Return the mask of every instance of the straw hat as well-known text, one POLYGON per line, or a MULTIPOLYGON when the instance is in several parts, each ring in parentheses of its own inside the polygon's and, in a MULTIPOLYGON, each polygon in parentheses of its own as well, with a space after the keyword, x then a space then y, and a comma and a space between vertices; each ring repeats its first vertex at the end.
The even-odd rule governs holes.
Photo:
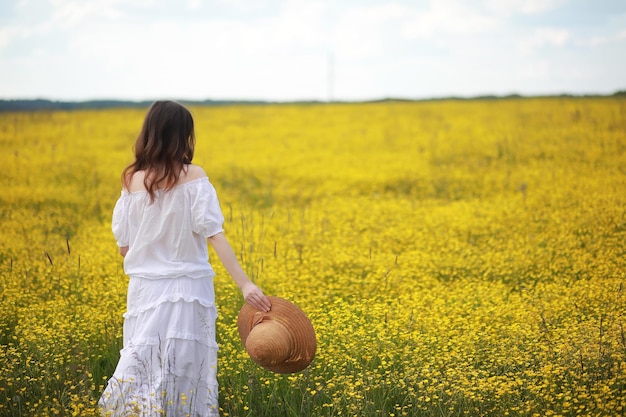
POLYGON ((240 337, 251 359, 264 368, 271 371, 284 374, 299 372, 307 367, 314 358, 316 350, 316 336, 311 322, 302 310, 294 304, 282 298, 268 296, 272 306, 270 311, 266 313, 258 310, 248 304, 244 304, 238 315, 238 328, 240 337))

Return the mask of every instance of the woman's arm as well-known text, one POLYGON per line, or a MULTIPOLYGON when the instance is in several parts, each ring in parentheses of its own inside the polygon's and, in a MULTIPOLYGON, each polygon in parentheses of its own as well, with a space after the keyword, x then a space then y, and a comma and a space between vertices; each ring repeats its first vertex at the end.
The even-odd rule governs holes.
POLYGON ((270 310, 271 306, 270 302, 260 289, 251 281, 241 267, 228 241, 223 233, 219 233, 207 239, 214 249, 226 269, 242 292, 246 302, 259 310, 266 312, 270 310))
POLYGON ((123 247, 119 247, 120 256, 125 257, 129 249, 129 246, 125 246, 123 247))

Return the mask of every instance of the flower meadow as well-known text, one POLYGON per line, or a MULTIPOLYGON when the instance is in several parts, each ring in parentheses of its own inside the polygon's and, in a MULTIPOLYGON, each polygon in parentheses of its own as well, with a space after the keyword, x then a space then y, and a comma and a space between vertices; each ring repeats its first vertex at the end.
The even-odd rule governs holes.
MULTIPOLYGON (((204 167, 217 190, 226 219, 225 232, 247 273, 268 294, 284 297, 299 305, 312 320, 318 339, 317 357, 306 371, 289 375, 272 374, 255 365, 246 354, 237 334, 236 316, 244 301, 212 251, 217 278, 220 405, 222 416, 618 416, 626 413, 626 100, 617 98, 540 98, 534 99, 203 107, 192 107, 198 136, 194 162, 204 167)), ((132 159, 132 148, 146 109, 0 113, 1 176, 0 213, 0 416, 97 416, 97 400, 119 357, 127 280, 110 228, 111 211, 120 191, 119 173, 132 159)))

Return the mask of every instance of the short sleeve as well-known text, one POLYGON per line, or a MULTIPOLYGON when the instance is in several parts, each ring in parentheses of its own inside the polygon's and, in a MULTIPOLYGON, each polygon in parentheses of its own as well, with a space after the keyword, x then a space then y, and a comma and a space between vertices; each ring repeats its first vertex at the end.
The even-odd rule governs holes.
POLYGON ((113 211, 112 222, 112 231, 119 247, 129 246, 129 236, 128 213, 127 200, 122 193, 122 195, 117 201, 113 211))
POLYGON ((193 232, 207 238, 215 235, 223 231, 223 227, 224 219, 215 189, 208 179, 197 181, 197 186, 193 187, 191 191, 192 205, 192 214, 193 232))

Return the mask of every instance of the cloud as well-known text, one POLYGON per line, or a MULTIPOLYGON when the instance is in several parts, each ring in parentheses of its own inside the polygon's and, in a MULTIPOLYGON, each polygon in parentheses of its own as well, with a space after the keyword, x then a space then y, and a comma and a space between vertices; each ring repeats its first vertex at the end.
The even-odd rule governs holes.
POLYGON ((596 35, 591 37, 585 38, 581 38, 576 40, 576 45, 584 47, 589 47, 594 48, 614 43, 620 43, 626 40, 626 29, 623 29, 616 32, 605 35, 596 35))
POLYGON ((92 0, 88 1, 68 0, 53 0, 42 2, 34 2, 30 0, 20 0, 15 4, 14 9, 17 16, 16 22, 0 28, 0 48, 6 47, 12 43, 23 39, 71 31, 81 25, 88 25, 94 21, 103 20, 109 21, 121 18, 125 15, 120 8, 125 2, 121 0, 92 0))
POLYGON ((499 18, 482 13, 478 10, 472 8, 461 2, 451 1, 443 1, 441 2, 431 2, 431 8, 426 11, 411 11, 407 13, 408 17, 407 21, 403 25, 403 33, 410 38, 416 38, 429 39, 441 36, 469 36, 478 34, 491 32, 501 27, 503 22, 499 18))
POLYGON ((534 53, 539 49, 548 46, 563 47, 571 38, 571 34, 568 30, 559 28, 540 28, 534 30, 528 35, 523 36, 518 43, 518 51, 526 56, 534 53))
POLYGON ((13 41, 15 37, 19 36, 22 32, 22 28, 14 26, 8 26, 4 27, 0 27, 0 49, 9 45, 13 41))
POLYGON ((484 4, 489 10, 498 14, 507 16, 519 14, 537 14, 552 10, 566 3, 566 0, 484 0, 484 4))
POLYGON ((119 8, 125 3, 120 0, 92 0, 88 1, 72 0, 52 0, 54 10, 50 20, 46 23, 52 27, 67 30, 87 21, 93 19, 104 19, 111 20, 120 18, 125 15, 119 8))
POLYGON ((402 23, 408 10, 405 6, 391 3, 379 6, 357 7, 337 13, 329 40, 330 46, 337 57, 343 61, 356 61, 380 56, 384 50, 386 41, 394 37, 395 27, 402 23))
POLYGON ((187 0, 187 8, 190 10, 195 10, 199 9, 202 5, 202 0, 187 0))

